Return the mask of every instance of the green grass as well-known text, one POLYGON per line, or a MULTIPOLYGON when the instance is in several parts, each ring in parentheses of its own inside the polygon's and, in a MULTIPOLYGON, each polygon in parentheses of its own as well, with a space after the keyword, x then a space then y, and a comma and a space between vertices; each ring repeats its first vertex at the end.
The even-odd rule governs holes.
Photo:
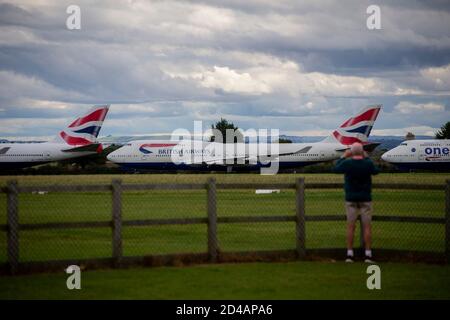
MULTIPOLYGON (((119 270, 87 271, 82 274, 82 291, 70 291, 65 288, 66 273, 10 277, 0 277, 0 299, 88 299, 92 298, 113 299, 117 298, 134 299, 355 299, 450 299, 450 270, 449 266, 382 263, 382 291, 371 291, 366 288, 366 265, 358 263, 353 264, 313 262, 292 263, 264 263, 119 270)), ((111 256, 111 230, 107 228, 89 229, 22 231, 20 235, 20 261, 34 261, 56 259, 106 257, 111 256)), ((104 192, 86 193, 51 193, 43 195, 21 194, 19 201, 20 223, 28 223, 83 221, 107 221, 111 219, 111 194, 104 192)), ((206 251, 206 225, 131 227, 123 228, 124 256, 139 255, 206 251)), ((206 213, 206 191, 153 191, 149 192, 126 192, 123 196, 123 219, 191 217, 204 217, 206 213)), ((218 224, 219 247, 224 251, 290 249, 295 247, 295 224, 291 222, 280 223, 236 224, 218 224)), ((279 194, 255 195, 253 190, 218 190, 218 216, 245 215, 295 215, 295 196, 293 190, 284 190, 279 194)), ((406 223, 373 222, 374 247, 435 251, 444 251, 444 226, 406 223)), ((374 190, 375 213, 379 215, 396 215, 434 217, 444 217, 444 191, 408 191, 374 190)), ((18 180, 20 185, 110 183, 112 178, 120 178, 126 183, 142 183, 205 182, 210 175, 163 175, 41 176, 0 177, 0 185, 13 178, 18 180)), ((345 222, 307 222, 307 248, 344 247, 345 222)), ((342 190, 308 190, 306 194, 306 211, 308 215, 327 214, 344 214, 342 190)), ((329 174, 260 176, 256 175, 214 175, 218 182, 293 182, 298 176, 305 176, 307 182, 342 182, 342 176, 329 174)), ((443 184, 450 177, 442 174, 387 174, 376 177, 375 182, 443 184)), ((6 196, 0 193, 0 224, 6 223, 6 196)), ((0 262, 6 260, 6 234, 0 231, 0 262)))
MULTIPOLYGON (((107 228, 94 229, 54 230, 22 231, 20 235, 20 261, 32 261, 52 259, 107 257, 111 255, 111 230, 107 228)), ((19 200, 20 223, 68 222, 83 221, 109 221, 111 217, 111 195, 106 192, 85 193, 51 193, 43 195, 21 194, 19 200)), ((125 256, 206 251, 206 225, 181 226, 123 227, 124 252, 125 256)), ((125 192, 123 196, 123 219, 173 218, 178 217, 204 217, 206 213, 206 191, 178 191, 125 192)), ((292 249, 295 245, 295 226, 293 222, 279 223, 260 223, 218 224, 219 247, 225 251, 292 249)), ((444 251, 444 225, 373 222, 374 248, 391 248, 415 250, 444 251)), ((218 216, 257 215, 295 215, 295 196, 293 190, 284 190, 279 194, 255 195, 254 190, 218 190, 218 216)), ((374 190, 375 214, 433 217, 444 217, 444 191, 410 191, 374 190)), ((120 177, 127 183, 160 182, 204 182, 210 175, 184 175, 65 176, 24 176, 16 177, 21 185, 50 184, 64 184, 109 183, 112 178, 120 177)), ((343 222, 308 222, 306 226, 307 233, 306 242, 308 248, 344 247, 345 226, 343 222)), ((342 190, 308 190, 306 194, 306 215, 329 214, 344 214, 342 190)), ((375 178, 380 182, 443 184, 447 177, 443 175, 401 174, 386 174, 375 178)), ((298 175, 261 176, 254 174, 232 175, 216 175, 218 182, 282 182, 293 181, 298 175)), ((306 180, 315 182, 342 181, 342 176, 327 174, 306 175, 306 180)), ((0 224, 6 223, 6 196, 0 193, 0 224)), ((0 261, 6 261, 6 241, 4 232, 0 232, 0 261)), ((5 183, 12 177, 0 177, 0 185, 5 183)))
POLYGON ((215 299, 450 299, 450 266, 443 266, 416 264, 402 264, 390 263, 380 264, 381 272, 381 290, 367 290, 366 283, 368 275, 366 271, 367 265, 361 263, 347 264, 340 262, 336 263, 316 262, 292 262, 290 263, 252 263, 229 265, 211 265, 180 267, 167 267, 144 269, 86 271, 81 274, 81 290, 67 290, 66 285, 67 275, 64 273, 9 277, 0 277, 0 299, 215 299))
MULTIPOLYGON (((26 261, 33 260, 102 257, 110 255, 111 230, 107 228, 99 229, 53 230, 21 231, 21 260, 26 261)), ((20 222, 25 223, 92 221, 108 221, 111 214, 110 193, 88 193, 66 194, 55 193, 46 195, 24 194, 20 196, 20 222)), ((125 255, 153 254, 187 252, 204 252, 206 248, 206 226, 201 225, 185 226, 131 227, 124 227, 123 239, 125 255)), ((132 192, 124 194, 123 213, 124 220, 152 218, 204 217, 206 213, 206 192, 192 191, 177 192, 161 191, 152 192, 132 192)), ((295 243, 295 226, 293 222, 286 223, 230 224, 219 224, 219 240, 221 248, 228 251, 253 250, 292 249, 295 243)), ((444 227, 439 225, 376 222, 374 226, 374 247, 439 251, 443 251, 444 227)), ((218 216, 247 215, 295 215, 294 192, 285 190, 281 194, 255 195, 252 191, 244 190, 218 192, 218 216)), ((375 193, 376 214, 442 217, 444 212, 443 192, 431 191, 423 195, 421 191, 394 192, 383 190, 375 193)), ((343 247, 344 243, 345 229, 345 222, 307 222, 307 248, 343 247)), ((306 211, 308 215, 325 214, 344 214, 341 190, 313 190, 306 193, 306 211)), ((0 218, 6 222, 5 198, 0 203, 0 218)), ((0 260, 6 260, 5 241, 0 241, 0 260)))

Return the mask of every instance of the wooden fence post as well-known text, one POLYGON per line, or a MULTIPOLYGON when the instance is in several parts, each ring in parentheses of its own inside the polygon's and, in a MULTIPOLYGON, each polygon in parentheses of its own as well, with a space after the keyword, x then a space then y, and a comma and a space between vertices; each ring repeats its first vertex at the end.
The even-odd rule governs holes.
POLYGON ((114 262, 115 267, 119 266, 122 259, 123 254, 122 241, 122 184, 121 180, 113 180, 112 183, 112 255, 114 262))
POLYGON ((445 196, 445 250, 446 262, 450 264, 450 179, 448 179, 447 181, 446 179, 445 196))
POLYGON ((18 204, 18 192, 17 181, 9 181, 7 185, 7 250, 9 269, 11 274, 15 274, 18 270, 19 260, 19 227, 18 204))
POLYGON ((208 252, 209 258, 212 263, 217 261, 218 248, 217 229, 217 206, 216 187, 216 183, 215 178, 209 178, 207 186, 207 202, 208 224, 208 252))
POLYGON ((299 259, 303 259, 306 255, 306 247, 305 243, 306 237, 305 222, 306 224, 305 215, 305 185, 304 178, 300 178, 296 180, 296 248, 299 259))

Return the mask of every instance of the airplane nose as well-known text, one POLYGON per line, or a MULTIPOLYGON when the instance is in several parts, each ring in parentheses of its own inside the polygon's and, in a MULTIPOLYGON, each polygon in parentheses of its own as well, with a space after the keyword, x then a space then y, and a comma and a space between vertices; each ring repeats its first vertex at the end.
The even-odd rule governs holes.
POLYGON ((388 153, 389 152, 385 152, 381 157, 382 160, 387 161, 388 153))

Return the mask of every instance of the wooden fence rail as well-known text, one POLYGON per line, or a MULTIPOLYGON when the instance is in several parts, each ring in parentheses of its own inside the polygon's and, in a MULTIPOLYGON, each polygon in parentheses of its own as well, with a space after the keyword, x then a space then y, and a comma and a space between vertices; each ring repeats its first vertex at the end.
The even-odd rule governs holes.
MULTIPOLYGON (((224 253, 220 252, 218 240, 217 227, 218 223, 258 223, 281 222, 295 222, 295 231, 296 235, 295 254, 298 259, 305 259, 309 251, 314 252, 326 251, 335 249, 322 249, 308 250, 306 244, 306 222, 339 221, 345 221, 345 215, 339 214, 306 215, 305 208, 305 189, 337 189, 342 188, 342 184, 332 183, 305 183, 303 178, 297 179, 296 183, 268 183, 264 184, 246 183, 236 183, 230 184, 216 183, 215 178, 211 178, 205 183, 183 184, 124 184, 119 180, 113 180, 111 185, 78 185, 62 186, 58 185, 40 186, 19 186, 17 181, 9 181, 6 187, 0 188, 0 192, 7 194, 7 223, 0 226, 0 232, 7 232, 7 262, 5 266, 9 273, 14 274, 18 272, 21 266, 27 264, 20 261, 19 239, 20 231, 29 230, 86 228, 112 228, 112 253, 111 258, 102 258, 116 267, 121 265, 124 260, 123 251, 122 228, 132 226, 179 225, 202 224, 207 224, 207 256, 209 262, 217 262, 224 253), (94 221, 60 222, 24 224, 19 223, 19 193, 56 192, 106 192, 111 192, 112 198, 112 212, 110 221, 94 221), (150 190, 205 190, 207 195, 206 217, 186 218, 170 218, 127 220, 122 220, 122 197, 124 191, 147 191, 150 190), (295 189, 295 215, 253 216, 217 216, 217 189, 223 190, 264 189, 295 189)), ((380 189, 411 190, 445 190, 445 213, 443 218, 384 215, 374 215, 372 220, 389 222, 406 223, 445 224, 445 246, 444 259, 450 263, 450 180, 447 180, 445 185, 391 184, 374 184, 373 188, 380 189)), ((57 260, 49 264, 59 265, 57 260)), ((200 254, 183 254, 195 256, 200 254)), ((362 248, 364 243, 360 242, 362 248)))

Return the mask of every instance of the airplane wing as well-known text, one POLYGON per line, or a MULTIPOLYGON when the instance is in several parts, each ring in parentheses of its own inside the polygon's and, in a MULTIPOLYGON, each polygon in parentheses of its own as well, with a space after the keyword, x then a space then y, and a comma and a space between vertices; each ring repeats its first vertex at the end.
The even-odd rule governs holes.
POLYGON ((0 149, 0 154, 6 154, 10 148, 11 147, 7 147, 0 149))
MULTIPOLYGON (((252 161, 258 160, 254 158, 262 158, 260 157, 262 156, 255 157, 247 155, 241 155, 243 156, 221 157, 208 157, 207 159, 203 159, 202 163, 211 164, 223 165, 227 165, 227 162, 233 160, 233 162, 237 160, 254 160, 252 161)), ((291 152, 283 152, 272 155, 269 154, 261 157, 267 157, 275 156, 275 157, 291 155, 308 152, 312 147, 313 146, 309 146, 302 148, 302 149, 291 152)), ((183 161, 183 163, 191 165, 192 164, 198 164, 200 163, 188 161, 183 161)))

